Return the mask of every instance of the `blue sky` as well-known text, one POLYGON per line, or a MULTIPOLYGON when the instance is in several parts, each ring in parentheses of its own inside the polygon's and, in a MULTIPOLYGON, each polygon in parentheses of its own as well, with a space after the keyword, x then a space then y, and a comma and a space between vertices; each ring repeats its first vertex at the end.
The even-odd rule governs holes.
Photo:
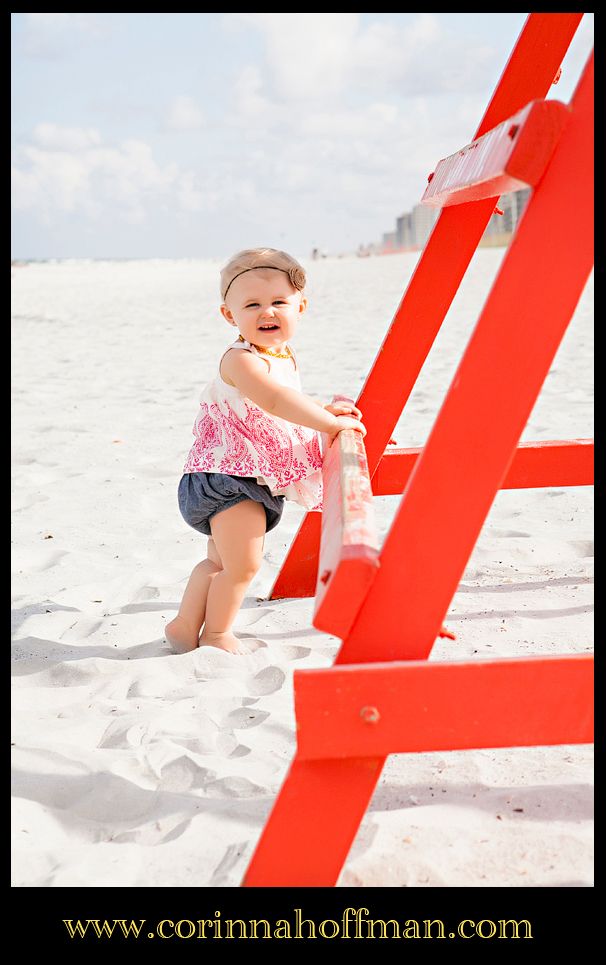
MULTIPOLYGON (((470 141, 528 14, 524 13, 245 14, 241 13, 14 13, 12 19, 12 78, 13 258, 224 257, 240 248, 264 244, 307 256, 313 246, 334 254, 351 251, 393 229, 396 216, 416 204, 437 161, 470 141)), ((563 65, 562 79, 549 95, 568 101, 593 41, 593 14, 585 14, 563 65)))

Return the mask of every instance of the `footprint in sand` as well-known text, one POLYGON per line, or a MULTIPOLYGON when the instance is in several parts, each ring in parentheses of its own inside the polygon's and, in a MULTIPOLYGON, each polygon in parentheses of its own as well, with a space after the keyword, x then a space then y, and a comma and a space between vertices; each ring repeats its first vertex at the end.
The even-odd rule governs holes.
MULTIPOLYGON (((237 880, 233 880, 231 875, 242 861, 242 856, 248 850, 249 844, 247 840, 239 843, 233 844, 228 847, 223 858, 213 873, 209 883, 210 887, 215 887, 228 886, 233 884, 237 884, 237 880)), ((241 878, 240 874, 237 879, 241 878)))
POLYGON ((230 759, 243 757, 251 753, 251 749, 245 745, 239 744, 234 749, 228 756, 230 759))
POLYGON ((266 795, 268 792, 266 788, 255 783, 245 778, 236 776, 226 777, 210 782, 205 789, 207 797, 223 797, 244 798, 254 796, 266 795))
POLYGON ((62 641, 78 641, 83 640, 96 632, 102 625, 104 621, 92 618, 85 617, 76 621, 62 633, 59 638, 62 641))
POLYGON ((285 680, 285 675, 283 671, 275 666, 270 666, 263 669, 248 681, 248 692, 252 695, 262 696, 274 693, 280 689, 283 685, 285 680))
POLYGON ((251 752, 251 749, 245 745, 239 743, 238 739, 233 731, 222 731, 217 735, 216 742, 216 751, 223 756, 227 758, 236 758, 245 756, 251 752))
POLYGON ((234 629, 237 633, 238 627, 251 626, 260 620, 265 616, 271 612, 271 610, 267 608, 253 608, 245 610, 241 610, 238 614, 234 629))
POLYGON ((141 746, 148 729, 145 724, 139 722, 133 723, 131 717, 124 720, 118 720, 112 721, 105 731, 97 745, 101 749, 128 749, 141 746))
POLYGON ((270 716, 269 712, 251 707, 242 707, 230 712, 227 716, 226 723, 234 729, 245 729, 257 726, 270 716))
POLYGON ((158 598, 160 594, 158 588, 153 586, 145 585, 133 595, 133 602, 140 602, 158 598))
POLYGON ((280 646, 282 654, 288 659, 302 659, 310 655, 311 651, 311 648, 294 645, 285 644, 280 646))
POLYGON ((202 788, 216 779, 216 771, 202 767, 186 755, 182 755, 172 761, 161 768, 160 775, 159 789, 163 791, 173 791, 178 792, 191 789, 202 788))
POLYGON ((267 648, 268 644, 262 639, 251 634, 241 633, 237 634, 239 640, 245 641, 247 647, 251 653, 263 648, 267 648))

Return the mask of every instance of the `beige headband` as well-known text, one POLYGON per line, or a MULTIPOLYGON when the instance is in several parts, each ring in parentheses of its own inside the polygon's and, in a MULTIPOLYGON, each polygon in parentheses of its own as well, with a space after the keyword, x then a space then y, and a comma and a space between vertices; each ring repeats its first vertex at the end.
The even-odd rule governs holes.
POLYGON ((230 287, 234 280, 242 274, 252 270, 256 270, 261 268, 265 269, 270 268, 274 270, 286 271, 283 269, 275 268, 275 266, 254 266, 254 267, 243 270, 235 275, 230 281, 224 293, 223 298, 225 298, 230 287))
POLYGON ((287 274, 294 288, 298 290, 303 290, 305 283, 305 275, 300 266, 293 266, 289 269, 284 269, 271 265, 260 265, 245 269, 237 273, 230 281, 223 295, 224 301, 230 287, 234 280, 242 274, 252 270, 263 269, 271 269, 281 271, 287 274))

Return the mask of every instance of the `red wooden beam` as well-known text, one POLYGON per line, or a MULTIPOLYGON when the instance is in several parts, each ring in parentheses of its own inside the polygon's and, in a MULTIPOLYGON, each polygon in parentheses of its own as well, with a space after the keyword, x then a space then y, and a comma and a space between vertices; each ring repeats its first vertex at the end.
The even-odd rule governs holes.
POLYGON ((299 760, 351 757, 375 757, 392 753, 441 751, 479 748, 588 743, 593 741, 593 658, 589 654, 454 662, 433 662, 421 661, 378 663, 296 671, 294 677, 299 760))
MULTIPOLYGON (((366 380, 357 404, 362 411, 367 433, 365 441, 370 474, 372 478, 455 294, 494 210, 496 198, 440 210, 440 214, 366 380)), ((529 101, 546 96, 582 17, 582 13, 531 13, 527 20, 474 137, 479 137, 524 107, 529 101)), ((304 518, 270 593, 270 598, 312 596, 316 585, 320 527, 316 513, 309 513, 304 518)))
MULTIPOLYGON (((334 885, 386 759, 382 757, 319 761, 294 761, 249 865, 244 884, 269 886, 300 885, 322 886, 334 885)), ((367 382, 368 405, 360 405, 369 432, 366 441, 371 475, 381 458, 424 359, 493 210, 492 199, 442 210, 404 299, 367 382), (393 384, 401 386, 401 399, 394 397, 393 384), (409 358, 420 362, 417 367, 404 367, 409 358)), ((476 137, 517 111, 531 99, 545 96, 583 14, 531 14, 509 61, 476 137)), ((316 581, 310 564, 301 582, 297 544, 303 539, 305 526, 316 514, 308 514, 272 592, 296 585, 301 596, 307 579, 307 594, 311 594, 316 581)), ((366 635, 366 648, 378 640, 377 621, 366 635)), ((398 548, 416 551, 417 530, 411 547, 406 532, 398 548)), ((341 661, 356 660, 355 652, 344 647, 339 654, 341 661)), ((406 605, 406 622, 413 611, 406 605)), ((442 560, 443 549, 432 560, 442 560)), ((397 591, 388 603, 400 599, 397 591)), ((369 592, 374 591, 380 571, 369 592)), ((522 223, 528 220, 528 208, 522 223)), ((368 610, 368 596, 363 612, 368 610)))
MULTIPOLYGON (((548 441, 521 443, 517 448, 510 466, 501 485, 501 489, 561 487, 592 485, 594 480, 594 444, 592 439, 578 439, 567 441, 548 441)), ((390 449, 384 455, 372 480, 373 495, 394 495, 403 493, 419 456, 423 448, 390 449)), ((463 450, 458 459, 466 458, 463 450)))
MULTIPOLYGON (((455 294, 494 210, 496 197, 441 210, 440 214, 381 346, 356 404, 362 411, 367 433, 365 440, 369 471, 372 478, 455 294)), ((474 137, 479 137, 527 105, 529 101, 546 96, 583 14, 532 13, 527 20, 474 137)))
POLYGON ((352 629, 337 658, 338 663, 427 658, 494 498, 502 485, 519 440, 590 273, 593 261, 593 55, 589 60, 572 99, 572 113, 548 169, 529 201, 428 439, 418 459, 381 553, 381 566, 352 629), (574 211, 574 219, 561 217, 565 210, 574 211))
POLYGON ((381 773, 384 759, 356 758, 334 760, 293 760, 242 882, 243 887, 313 887, 334 885, 340 873, 344 860, 366 810, 368 788, 374 789, 381 773), (334 829, 335 821, 338 826, 338 835, 334 829))
POLYGON ((530 103, 522 110, 460 150, 439 162, 420 202, 431 206, 442 207, 498 196, 537 184, 542 176, 569 115, 567 106, 555 100, 538 100, 530 103))
POLYGON ((373 501, 362 434, 354 429, 341 431, 326 452, 323 468, 324 497, 319 575, 316 590, 313 623, 315 627, 335 634, 342 639, 346 636, 371 584, 379 565, 378 558, 379 542, 375 523, 373 501))

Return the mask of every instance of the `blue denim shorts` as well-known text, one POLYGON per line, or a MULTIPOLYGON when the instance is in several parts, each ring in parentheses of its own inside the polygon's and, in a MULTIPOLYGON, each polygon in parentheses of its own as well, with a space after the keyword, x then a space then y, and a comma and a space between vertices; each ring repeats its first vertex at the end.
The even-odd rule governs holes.
POLYGON ((216 514, 248 499, 260 502, 264 507, 266 515, 266 531, 273 529, 278 523, 282 515, 285 496, 273 496, 267 486, 259 484, 254 477, 241 477, 218 473, 195 472, 183 474, 178 489, 178 498, 179 508, 186 523, 202 534, 211 536, 210 520, 216 514))

